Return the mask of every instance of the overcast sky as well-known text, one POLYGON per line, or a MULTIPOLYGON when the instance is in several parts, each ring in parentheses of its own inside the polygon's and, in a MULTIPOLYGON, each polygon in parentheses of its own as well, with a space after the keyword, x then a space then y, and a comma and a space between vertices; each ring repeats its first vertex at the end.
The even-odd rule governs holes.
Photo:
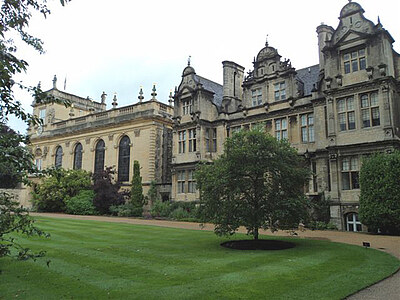
MULTIPOLYGON (((30 23, 29 32, 43 40, 46 53, 41 55, 23 46, 19 47, 19 56, 29 62, 27 74, 18 78, 28 85, 36 85, 41 80, 43 90, 51 89, 54 74, 58 76, 57 87, 63 91, 66 79, 66 92, 99 101, 103 90, 108 94, 107 103, 110 109, 113 94, 117 93, 118 102, 120 106, 136 103, 140 86, 143 86, 145 100, 150 99, 152 84, 156 83, 158 100, 167 103, 170 90, 179 84, 189 55, 197 74, 222 84, 222 61, 227 60, 233 61, 245 67, 246 73, 252 66, 253 57, 264 47, 267 34, 270 46, 277 48, 282 58, 289 58, 296 69, 318 64, 318 52, 316 28, 321 22, 336 28, 341 8, 347 4, 348 0, 285 0, 275 1, 203 0, 199 1, 163 0, 132 1, 120 0, 74 0, 62 8, 58 0, 50 1, 51 15, 46 19, 39 15, 33 17, 30 23)), ((400 38, 398 15, 400 8, 400 0, 359 0, 359 4, 365 9, 365 17, 376 23, 379 14, 381 22, 395 40, 400 38)), ((31 112, 32 98, 18 92, 18 96, 27 111, 31 112)), ((26 125, 14 119, 8 124, 15 129, 25 133, 26 125)), ((399 52, 399 46, 396 42, 393 47, 399 52)))

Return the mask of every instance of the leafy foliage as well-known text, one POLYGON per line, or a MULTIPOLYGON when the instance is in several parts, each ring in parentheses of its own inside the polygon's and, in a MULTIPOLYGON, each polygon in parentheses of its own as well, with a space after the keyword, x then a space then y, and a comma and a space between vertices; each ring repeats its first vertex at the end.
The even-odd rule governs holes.
POLYGON ((81 215, 92 215, 96 214, 96 210, 93 204, 94 192, 93 190, 82 190, 75 196, 70 198, 65 201, 66 205, 66 212, 70 214, 81 215))
POLYGON ((192 202, 161 202, 160 200, 156 200, 153 204, 150 213, 152 217, 157 218, 164 218, 183 221, 194 221, 192 222, 200 221, 199 215, 199 211, 197 207, 198 203, 192 202))
POLYGON ((361 187, 359 215, 361 222, 366 225, 370 231, 375 232, 379 231, 386 234, 400 235, 400 151, 396 151, 390 154, 377 153, 368 158, 364 159, 362 165, 360 172, 360 183, 361 187))
POLYGON ((156 181, 152 180, 150 183, 150 186, 147 195, 147 197, 151 204, 154 204, 158 199, 159 201, 159 196, 157 192, 156 181))
POLYGON ((37 173, 37 169, 33 163, 33 157, 29 150, 25 145, 29 143, 28 137, 18 134, 7 126, 0 123, 0 188, 15 188, 19 182, 25 181, 28 173, 37 173))
POLYGON ((126 193, 120 192, 121 184, 117 181, 114 180, 116 172, 112 167, 107 167, 106 169, 99 172, 93 173, 93 181, 94 183, 93 188, 95 195, 93 201, 93 203, 97 210, 101 214, 110 214, 110 206, 117 206, 123 204, 125 201, 124 196, 125 198, 126 193))
POLYGON ((16 239, 9 235, 14 232, 21 233, 32 237, 33 235, 49 237, 50 236, 34 226, 34 221, 28 214, 27 210, 21 206, 15 201, 13 196, 7 193, 0 193, 0 257, 11 255, 11 250, 13 249, 17 250, 16 257, 21 260, 25 260, 31 258, 33 259, 44 256, 45 252, 34 253, 28 248, 24 247, 17 243, 16 239))
POLYGON ((36 185, 32 194, 32 199, 34 207, 39 211, 52 212, 66 212, 66 203, 73 197, 77 195, 82 190, 86 190, 91 188, 91 174, 84 170, 67 170, 60 168, 58 169, 53 169, 49 171, 50 175, 49 177, 43 179, 42 183, 36 185))
POLYGON ((226 140, 223 154, 211 164, 204 163, 200 164, 196 173, 197 186, 200 190, 201 210, 204 221, 212 221, 215 225, 215 233, 219 235, 233 234, 241 226, 245 226, 249 234, 253 235, 254 239, 258 239, 258 228, 275 230, 279 228, 283 229, 294 228, 306 217, 307 213, 308 202, 302 191, 309 174, 308 169, 304 167, 304 162, 294 149, 285 141, 279 141, 264 132, 262 127, 248 131, 241 131, 226 140))
POLYGON ((134 162, 133 173, 132 183, 131 190, 131 199, 130 203, 134 209, 135 211, 135 215, 133 216, 141 216, 143 212, 143 207, 146 203, 144 195, 143 196, 142 178, 140 175, 140 166, 139 162, 135 160, 134 162))
MULTIPOLYGON (((0 101, 0 120, 7 120, 8 115, 13 115, 29 123, 39 124, 40 121, 38 117, 24 111, 21 102, 14 98, 13 88, 16 87, 30 91, 34 96, 37 103, 44 103, 55 102, 62 103, 69 105, 66 101, 62 101, 44 93, 39 87, 29 87, 20 82, 17 82, 13 79, 16 74, 27 72, 28 62, 16 56, 17 48, 11 36, 17 34, 23 42, 32 47, 40 53, 44 53, 43 42, 39 39, 29 34, 26 30, 29 25, 29 22, 32 16, 32 12, 36 11, 40 13, 45 17, 50 14, 50 10, 46 7, 46 0, 3 0, 1 6, 0 35, 0 92, 1 96, 0 101)), ((62 5, 66 4, 70 0, 60 0, 62 5)))

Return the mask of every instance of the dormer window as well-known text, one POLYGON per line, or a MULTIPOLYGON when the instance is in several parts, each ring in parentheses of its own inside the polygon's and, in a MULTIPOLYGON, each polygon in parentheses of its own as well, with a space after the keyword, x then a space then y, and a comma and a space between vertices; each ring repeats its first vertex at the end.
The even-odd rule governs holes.
POLYGON ((348 52, 343 54, 344 70, 345 74, 346 74, 366 69, 366 65, 365 48, 354 51, 348 52))
POLYGON ((182 103, 182 113, 183 115, 187 115, 191 113, 192 113, 192 104, 190 100, 183 100, 182 103))

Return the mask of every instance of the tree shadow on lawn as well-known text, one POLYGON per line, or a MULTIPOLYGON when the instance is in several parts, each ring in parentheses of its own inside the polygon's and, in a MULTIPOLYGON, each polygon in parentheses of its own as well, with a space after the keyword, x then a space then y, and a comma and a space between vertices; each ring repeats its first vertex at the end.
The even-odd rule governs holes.
POLYGON ((283 250, 293 248, 297 245, 295 243, 279 240, 268 240, 260 239, 258 240, 236 240, 224 242, 220 244, 223 247, 232 249, 237 250, 283 250))

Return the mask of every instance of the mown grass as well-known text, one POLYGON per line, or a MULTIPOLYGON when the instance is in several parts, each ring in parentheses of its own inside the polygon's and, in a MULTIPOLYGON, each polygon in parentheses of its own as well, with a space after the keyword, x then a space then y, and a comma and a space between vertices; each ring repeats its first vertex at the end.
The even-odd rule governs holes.
MULTIPOLYGON (((295 248, 279 251, 241 251, 222 248, 219 244, 227 239, 216 237, 212 232, 176 229, 103 222, 45 218, 38 218, 37 225, 51 235, 51 239, 17 237, 21 243, 34 249, 43 249, 47 251, 47 256, 36 261, 18 261, 6 258, 0 260, 0 298, 5 299, 210 299, 340 299, 393 273, 400 265, 399 260, 385 253, 370 249, 331 242, 290 238, 284 239, 297 243, 295 248), (47 260, 52 260, 48 268, 46 263, 47 260)), ((247 238, 242 235, 236 235, 236 239, 247 238)))

